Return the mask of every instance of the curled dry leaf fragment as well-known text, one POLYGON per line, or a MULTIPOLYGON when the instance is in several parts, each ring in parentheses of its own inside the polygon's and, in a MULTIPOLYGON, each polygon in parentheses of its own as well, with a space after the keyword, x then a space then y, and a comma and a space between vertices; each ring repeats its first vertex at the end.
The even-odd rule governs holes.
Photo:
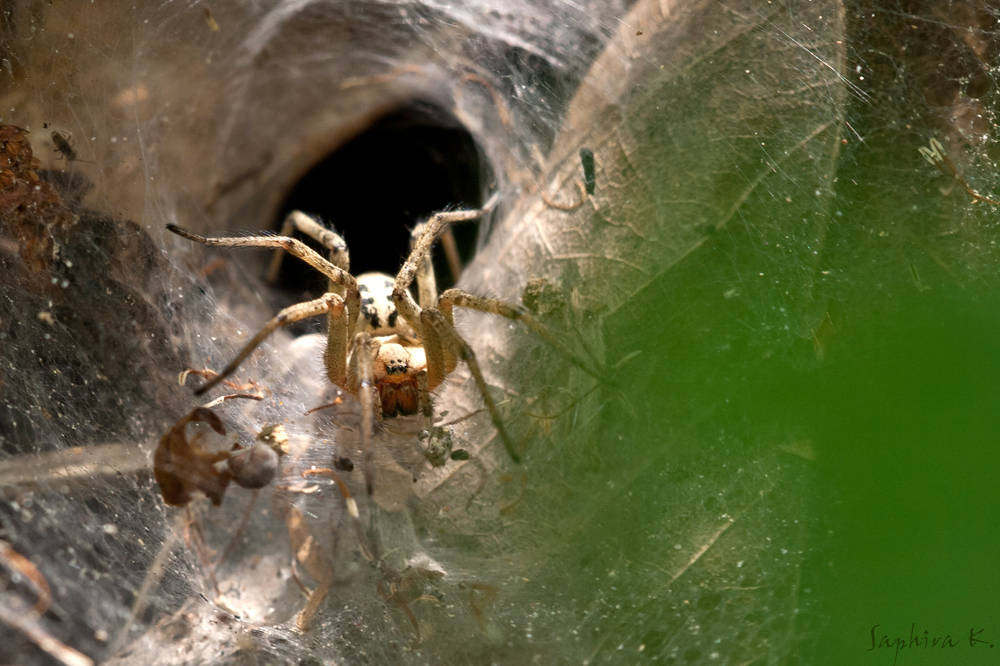
POLYGON ((154 475, 159 485, 165 503, 172 506, 186 506, 190 501, 194 490, 202 491, 216 506, 220 505, 231 476, 229 471, 216 469, 216 464, 229 458, 229 452, 208 453, 200 445, 201 435, 196 435, 189 441, 186 436, 186 426, 192 422, 204 422, 221 435, 225 435, 226 431, 220 418, 209 409, 200 406, 175 423, 160 440, 154 455, 154 475))

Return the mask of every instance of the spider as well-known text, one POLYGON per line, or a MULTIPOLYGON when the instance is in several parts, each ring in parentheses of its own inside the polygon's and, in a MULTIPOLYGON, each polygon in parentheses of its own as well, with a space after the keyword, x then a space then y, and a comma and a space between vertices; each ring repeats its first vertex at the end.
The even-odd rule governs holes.
MULTIPOLYGON (((260 330, 218 375, 195 390, 202 395, 231 374, 276 329, 310 317, 328 314, 328 330, 324 362, 329 381, 359 398, 362 412, 361 424, 365 482, 369 494, 373 492, 371 437, 374 422, 383 418, 421 413, 429 419, 434 415, 429 395, 456 368, 459 358, 467 365, 510 459, 519 464, 519 455, 486 383, 474 352, 454 329, 453 310, 456 306, 494 314, 521 321, 579 367, 600 380, 602 376, 531 315, 526 307, 496 299, 477 296, 453 287, 438 295, 430 258, 431 246, 450 224, 480 218, 495 202, 496 194, 483 209, 439 212, 413 230, 410 254, 395 277, 380 273, 349 274, 349 253, 343 238, 297 210, 286 218, 281 235, 205 238, 168 223, 167 230, 206 246, 274 248, 290 253, 329 278, 329 291, 318 298, 284 308, 260 330), (294 229, 315 239, 330 251, 330 261, 290 235, 294 229), (419 304, 409 291, 414 278, 417 282, 419 304)), ((276 253, 272 265, 272 275, 282 256, 276 253)))

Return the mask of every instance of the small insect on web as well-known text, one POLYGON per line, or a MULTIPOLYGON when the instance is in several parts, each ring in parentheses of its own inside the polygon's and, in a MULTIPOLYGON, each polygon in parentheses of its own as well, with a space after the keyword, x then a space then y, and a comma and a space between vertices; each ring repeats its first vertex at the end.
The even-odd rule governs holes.
POLYGON ((67 136, 58 131, 53 130, 50 135, 55 149, 67 162, 71 162, 77 159, 77 154, 75 149, 67 136))
MULTIPOLYGON (((329 318, 324 362, 329 381, 358 398, 362 411, 361 432, 367 493, 373 494, 372 450, 371 446, 374 424, 384 418, 421 413, 431 422, 434 414, 429 395, 454 371, 460 358, 469 369, 493 423, 512 461, 520 463, 520 456, 508 432, 472 349, 454 329, 453 309, 457 306, 518 320, 564 355, 570 362, 600 380, 603 375, 577 355, 521 305, 450 289, 438 295, 431 262, 431 247, 450 224, 478 219, 491 209, 497 199, 495 194, 483 209, 439 212, 413 231, 411 253, 395 277, 377 272, 354 276, 349 273, 349 252, 343 238, 298 210, 287 216, 282 235, 206 238, 171 224, 166 227, 173 233, 208 246, 275 248, 298 258, 329 278, 329 291, 321 297, 284 308, 258 332, 220 373, 195 391, 200 395, 228 377, 273 331, 298 321, 325 314, 329 318), (329 252, 329 260, 290 235, 295 230, 319 241, 329 252), (416 279, 419 302, 409 292, 416 279)), ((281 258, 275 257, 272 273, 281 258)))
POLYGON ((994 205, 1000 205, 1000 201, 993 200, 980 194, 973 189, 945 153, 942 144, 935 138, 931 138, 928 147, 921 146, 918 151, 928 163, 938 168, 941 172, 950 177, 971 197, 975 200, 994 205))

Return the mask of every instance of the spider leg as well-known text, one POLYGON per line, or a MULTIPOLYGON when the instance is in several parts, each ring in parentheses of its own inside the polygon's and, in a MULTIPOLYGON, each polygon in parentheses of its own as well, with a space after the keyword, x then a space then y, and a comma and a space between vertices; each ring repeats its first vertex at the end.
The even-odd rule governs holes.
POLYGON ((320 468, 303 471, 302 476, 317 475, 326 476, 334 481, 345 504, 348 514, 352 520, 363 556, 370 561, 375 561, 372 549, 369 547, 361 521, 357 503, 352 496, 348 487, 337 472, 331 468, 320 468))
POLYGON ((433 407, 430 396, 429 385, 429 381, 427 373, 421 373, 417 378, 419 406, 422 414, 427 420, 427 429, 433 428, 433 407))
POLYGON ((364 461, 364 474, 368 495, 373 495, 373 450, 371 446, 373 423, 381 414, 381 403, 379 402, 377 412, 375 398, 377 391, 373 376, 373 358, 378 349, 373 349, 371 336, 366 332, 358 332, 353 339, 351 356, 347 369, 347 374, 344 387, 349 391, 358 395, 361 408, 362 449, 364 461))
POLYGON ((461 260, 454 234, 450 226, 441 234, 441 242, 449 268, 451 274, 452 282, 457 283, 460 277, 462 270, 461 260))
POLYGON ((563 343, 561 339, 529 313, 527 308, 500 300, 473 295, 458 289, 449 289, 440 296, 438 306, 450 324, 454 326, 453 307, 458 306, 521 321, 533 332, 553 347, 570 362, 599 381, 614 386, 613 382, 607 379, 605 375, 596 369, 585 359, 575 353, 563 343))
MULTIPOLYGON (((349 271, 349 252, 345 241, 340 235, 333 231, 324 227, 321 223, 302 212, 297 210, 287 214, 280 232, 281 236, 291 237, 292 233, 296 230, 309 236, 317 241, 330 251, 330 263, 346 272, 349 271)), ((285 254, 284 249, 280 248, 274 252, 266 279, 270 283, 274 283, 277 279, 279 269, 285 254)), ((329 290, 340 295, 345 296, 344 288, 331 280, 329 290)))
MULTIPOLYGON (((420 264, 415 277, 418 284, 418 302, 422 308, 435 307, 438 294, 431 256, 429 252, 420 264)), ((451 222, 460 221, 471 221, 463 216, 463 220, 452 220, 444 226, 439 236, 453 283, 459 280, 462 270, 461 260, 451 222)), ((415 227, 411 233, 411 250, 423 235, 426 229, 427 223, 421 223, 415 227)))
MULTIPOLYGON (((437 288, 430 250, 430 247, 419 262, 415 276, 418 286, 418 303, 421 308, 427 308, 436 307, 437 299, 437 288)), ((411 233, 411 252, 426 231, 426 222, 416 226, 411 233)), ((450 225, 445 230, 450 234, 450 225)), ((452 236, 452 245, 455 240, 452 236)))
MULTIPOLYGON (((489 388, 485 380, 474 353, 467 343, 460 337, 442 312, 436 309, 422 311, 422 318, 425 324, 425 336, 422 340, 426 350, 430 347, 437 347, 443 349, 450 349, 452 354, 462 359, 469 368, 493 422, 510 457, 516 463, 520 463, 520 458, 513 441, 507 431, 495 402, 489 392, 489 388)), ((431 368, 441 362, 428 351, 427 355, 428 373, 428 384, 432 389, 435 385, 432 377, 443 377, 448 373, 442 368, 431 368)))
POLYGON ((496 202, 494 196, 482 210, 450 211, 435 213, 420 229, 420 235, 412 243, 410 254, 396 277, 392 296, 393 302, 397 310, 416 332, 419 338, 424 339, 424 334, 420 319, 421 308, 413 298, 409 291, 409 287, 420 272, 430 253, 433 244, 447 226, 453 223, 478 219, 496 202))
POLYGON ((450 345, 447 344, 448 336, 435 332, 435 325, 433 321, 436 312, 440 319, 440 312, 435 308, 421 311, 420 315, 425 334, 421 341, 425 354, 426 364, 427 388, 432 390, 441 384, 449 373, 454 370, 457 364, 456 356, 450 345), (448 358, 445 354, 446 346, 448 350, 448 358))
MULTIPOLYGON (((328 377, 332 383, 338 386, 342 386, 347 373, 348 342, 352 333, 348 313, 343 305, 339 308, 330 310, 327 331, 327 342, 324 354, 324 364, 327 370, 328 377)), ((331 292, 327 296, 336 295, 331 292)))
POLYGON ((190 232, 172 224, 167 224, 167 230, 188 239, 211 247, 256 247, 281 249, 297 257, 328 277, 331 282, 346 289, 345 299, 349 318, 348 325, 348 336, 353 335, 357 325, 357 319, 360 313, 360 296, 355 279, 345 270, 328 261, 299 240, 285 236, 208 237, 204 237, 190 232))
MULTIPOLYGON (((320 298, 290 306, 282 310, 263 327, 219 374, 196 389, 195 394, 200 395, 211 389, 233 373, 246 358, 272 333, 279 328, 304 319, 326 313, 330 313, 331 321, 343 321, 346 315, 344 301, 339 295, 328 293, 320 298)), ((331 336, 337 327, 331 326, 331 336)), ((347 327, 339 326, 341 330, 347 327)))

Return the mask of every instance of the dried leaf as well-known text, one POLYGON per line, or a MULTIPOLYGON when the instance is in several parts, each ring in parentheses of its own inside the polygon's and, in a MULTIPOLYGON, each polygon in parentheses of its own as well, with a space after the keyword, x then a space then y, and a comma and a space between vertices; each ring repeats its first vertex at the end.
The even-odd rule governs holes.
POLYGON ((31 146, 27 139, 28 131, 12 125, 0 125, 0 228, 15 239, 18 243, 21 257, 29 271, 36 272, 47 270, 56 255, 58 240, 62 232, 75 222, 75 217, 49 183, 39 179, 31 146))
POLYGON ((201 491, 217 506, 221 504, 224 493, 230 481, 230 473, 225 470, 221 471, 214 467, 216 463, 226 460, 229 456, 228 452, 209 453, 199 446, 199 436, 188 441, 185 431, 190 422, 204 422, 221 435, 225 435, 226 431, 219 417, 209 409, 199 407, 175 423, 161 439, 154 455, 154 476, 159 484, 164 502, 172 506, 185 506, 191 501, 193 491, 201 491))

